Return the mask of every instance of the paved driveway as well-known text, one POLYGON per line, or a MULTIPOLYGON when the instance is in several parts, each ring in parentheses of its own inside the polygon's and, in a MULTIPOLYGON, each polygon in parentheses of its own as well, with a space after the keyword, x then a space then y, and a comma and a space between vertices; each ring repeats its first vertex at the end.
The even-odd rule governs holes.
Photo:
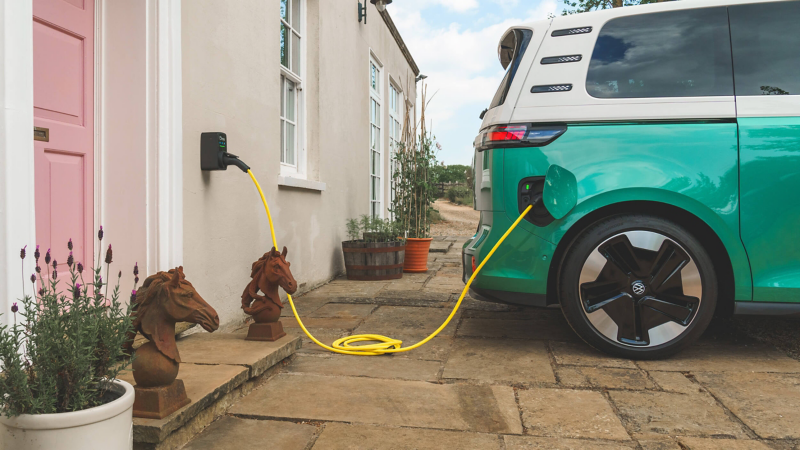
MULTIPOLYGON (((325 352, 305 338, 302 350, 269 381, 245 397, 185 448, 198 449, 456 449, 800 449, 800 362, 773 347, 751 341, 730 331, 729 321, 717 321, 696 346, 666 361, 633 361, 612 358, 596 352, 577 339, 557 310, 525 309, 475 301, 466 300, 454 321, 437 337, 418 350, 391 356, 367 357, 338 355, 325 352)), ((352 333, 381 333, 413 344, 435 329, 448 315, 462 287, 459 264, 460 242, 447 253, 431 254, 428 274, 405 274, 401 280, 386 282, 357 282, 338 279, 297 299, 298 310, 311 332, 325 344, 352 333)), ((292 316, 282 320, 289 333, 302 334, 292 316)))

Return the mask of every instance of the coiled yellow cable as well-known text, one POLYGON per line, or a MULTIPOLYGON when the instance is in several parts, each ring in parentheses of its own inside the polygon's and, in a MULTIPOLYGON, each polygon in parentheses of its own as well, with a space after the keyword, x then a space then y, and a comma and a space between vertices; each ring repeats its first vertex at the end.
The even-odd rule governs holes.
MULTIPOLYGON (((473 280, 497 249, 534 205, 529 205, 493 247, 486 257, 478 266, 466 284, 453 310, 441 326, 426 338, 408 347, 402 347, 402 341, 377 334, 365 334, 353 335, 333 341, 332 346, 326 345, 317 340, 305 327, 297 312, 291 296, 286 294, 295 317, 304 333, 314 342, 321 347, 330 351, 343 354, 369 356, 410 351, 421 346, 439 334, 449 323, 456 313, 468 290, 473 280), (380 343, 354 346, 350 344, 367 341, 376 341, 380 343)), ((269 223, 271 235, 274 247, 278 249, 273 223, 268 205, 262 190, 252 171, 247 170, 257 189, 263 202, 269 223)))

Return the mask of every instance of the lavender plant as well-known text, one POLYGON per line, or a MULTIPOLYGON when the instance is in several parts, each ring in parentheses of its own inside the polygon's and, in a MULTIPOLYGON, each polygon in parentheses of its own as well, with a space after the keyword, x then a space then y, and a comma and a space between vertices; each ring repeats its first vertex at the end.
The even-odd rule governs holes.
MULTIPOLYGON (((133 331, 129 305, 120 301, 119 282, 123 273, 118 274, 116 285, 108 297, 108 282, 104 281, 102 273, 104 267, 99 253, 97 267, 87 271, 81 262, 75 262, 72 253, 73 246, 71 238, 67 245, 70 252, 66 262, 68 274, 59 279, 59 265, 48 250, 43 258, 44 268, 40 264, 41 256, 38 245, 35 252, 36 272, 30 276, 31 295, 24 294, 19 307, 17 302, 12 306, 13 320, 9 326, 0 326, 0 410, 9 417, 25 414, 42 414, 78 411, 100 405, 110 400, 107 395, 112 382, 131 361, 122 346, 133 331)), ((108 280, 113 254, 109 244, 105 257, 106 280, 108 280)), ((101 226, 97 238, 102 243, 103 231, 101 226)), ((138 267, 134 267, 134 277, 138 284, 138 267)), ((26 255, 24 247, 19 255, 24 262, 26 255)))

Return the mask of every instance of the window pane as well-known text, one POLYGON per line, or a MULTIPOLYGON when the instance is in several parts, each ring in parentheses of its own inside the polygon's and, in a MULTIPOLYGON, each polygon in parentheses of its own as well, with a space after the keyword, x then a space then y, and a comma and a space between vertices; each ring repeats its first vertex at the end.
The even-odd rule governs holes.
POLYGON ((727 15, 726 7, 719 7, 646 14, 619 18, 609 21, 600 31, 591 59, 586 84, 587 92, 594 97, 607 98, 632 98, 718 96, 733 95, 733 83, 727 15))
POLYGON ((300 39, 298 35, 292 32, 292 45, 291 43, 292 51, 292 64, 291 69, 296 75, 301 75, 301 59, 300 54, 301 48, 300 43, 300 39))
POLYGON ((292 18, 291 22, 290 22, 292 26, 296 31, 301 32, 301 17, 300 8, 301 0, 292 0, 292 18))
POLYGON ((289 11, 288 4, 289 0, 280 0, 280 10, 281 18, 286 21, 289 22, 289 17, 288 15, 289 11))
POLYGON ((286 159, 285 163, 292 165, 295 165, 295 125, 287 122, 286 125, 286 159))
POLYGON ((295 102, 296 96, 295 83, 290 80, 286 79, 286 109, 285 116, 288 120, 292 121, 296 121, 295 116, 295 102))
POLYGON ((800 24, 800 2, 780 2, 733 6, 729 7, 733 51, 736 95, 800 95, 800 33, 796 30, 800 24))
POLYGON ((280 155, 280 162, 282 163, 286 162, 285 159, 286 146, 285 143, 285 121, 281 119, 280 124, 280 136, 281 140, 280 145, 281 150, 280 155))
POLYGON ((281 64, 285 67, 289 68, 288 56, 289 58, 288 44, 289 46, 288 37, 288 31, 283 23, 281 23, 280 28, 280 46, 281 44, 280 52, 281 64))
POLYGON ((285 117, 285 89, 286 89, 285 85, 286 81, 285 77, 281 76, 280 89, 281 93, 280 94, 280 115, 281 117, 285 117))
POLYGON ((372 89, 376 89, 376 70, 375 66, 371 63, 370 64, 370 85, 372 89))

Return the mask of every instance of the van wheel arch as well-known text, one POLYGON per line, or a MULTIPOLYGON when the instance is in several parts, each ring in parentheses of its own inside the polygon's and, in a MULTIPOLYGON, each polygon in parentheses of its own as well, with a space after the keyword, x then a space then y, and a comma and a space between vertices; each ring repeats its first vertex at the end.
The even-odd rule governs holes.
POLYGON ((605 206, 589 213, 576 222, 561 239, 557 246, 553 256, 548 275, 547 288, 547 305, 559 304, 558 280, 564 257, 578 236, 585 230, 597 222, 616 215, 627 214, 649 214, 673 221, 689 230, 696 238, 702 242, 712 259, 717 275, 719 296, 715 312, 716 316, 728 317, 733 315, 734 305, 734 292, 735 286, 733 270, 729 255, 722 242, 714 231, 702 220, 695 215, 685 210, 670 204, 650 201, 628 201, 605 206))

